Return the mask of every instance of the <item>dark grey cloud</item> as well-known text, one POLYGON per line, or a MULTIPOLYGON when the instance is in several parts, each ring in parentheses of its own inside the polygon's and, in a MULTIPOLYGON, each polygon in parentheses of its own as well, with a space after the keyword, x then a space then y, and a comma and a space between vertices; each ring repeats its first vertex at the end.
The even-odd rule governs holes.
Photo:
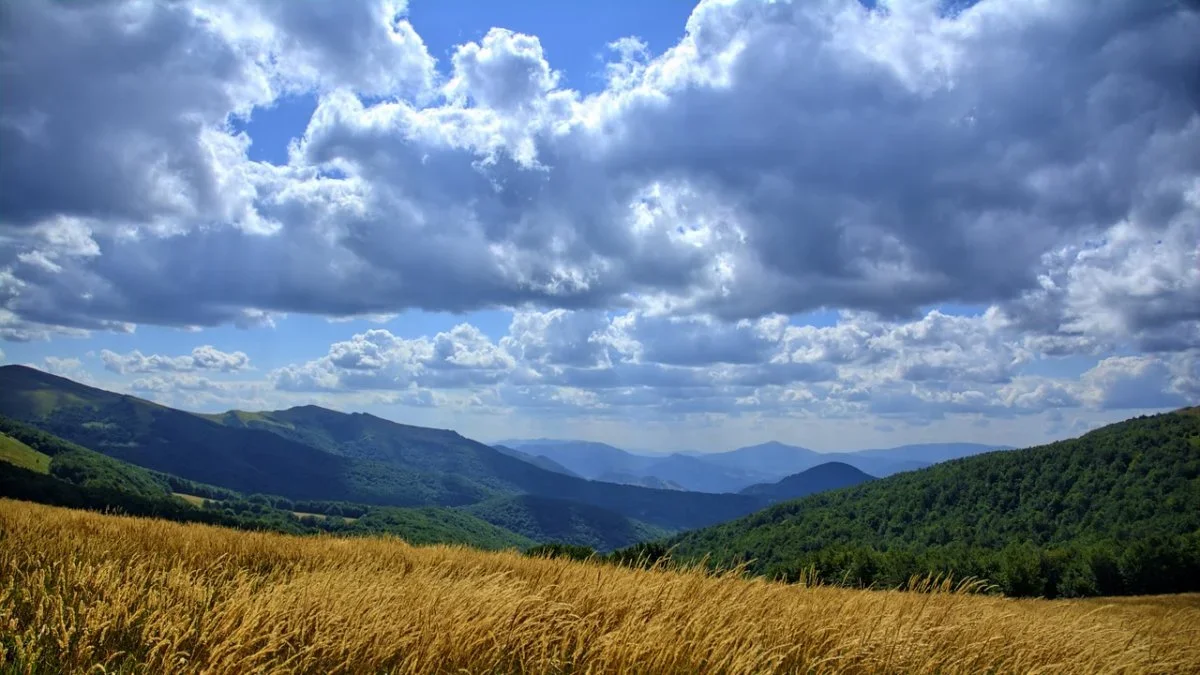
POLYGON ((240 106, 269 100, 269 92, 238 91, 254 88, 246 64, 232 45, 204 24, 184 3, 46 2, 7 2, 0 31, 0 75, 5 93, 0 100, 0 146, 5 148, 0 164, 0 215, 6 225, 25 225, 59 215, 84 216, 148 224, 162 218, 185 217, 219 200, 216 172, 205 146, 204 128, 221 126, 229 113, 240 106))

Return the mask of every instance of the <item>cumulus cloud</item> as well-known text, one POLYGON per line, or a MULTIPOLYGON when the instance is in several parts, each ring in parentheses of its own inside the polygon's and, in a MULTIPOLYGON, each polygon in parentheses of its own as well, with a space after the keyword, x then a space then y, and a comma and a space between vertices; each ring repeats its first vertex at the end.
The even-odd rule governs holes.
POLYGON ((194 1, 175 3, 21 3, 3 27, 6 95, 0 103, 0 175, 9 187, 1 197, 3 306, 25 323, 93 330, 145 323, 188 326, 239 323, 287 312, 345 316, 419 309, 461 311, 487 307, 642 309, 679 316, 706 314, 731 322, 824 307, 870 311, 892 319, 947 301, 1003 305, 1008 319, 1047 336, 1046 348, 1082 350, 1098 341, 1133 340, 1158 349, 1185 349, 1197 338, 1196 265, 1200 128, 1195 87, 1186 84, 1200 63, 1200 13, 1178 0, 1019 2, 983 0, 948 16, 933 2, 894 2, 873 11, 852 0, 804 2, 705 1, 695 8, 679 43, 657 56, 633 39, 614 42, 606 89, 588 94, 565 89, 536 37, 499 29, 457 48, 440 78, 401 1, 357 0, 332 13, 320 3, 194 1), (249 161, 247 137, 231 133, 229 121, 298 91, 315 93, 320 103, 285 167, 249 161), (68 240, 36 233, 71 229, 68 240))
POLYGON ((250 358, 242 351, 224 352, 209 345, 203 345, 193 349, 190 354, 173 357, 156 354, 146 355, 135 349, 127 354, 119 354, 106 349, 100 350, 100 356, 106 370, 119 374, 166 372, 185 373, 195 371, 206 371, 233 372, 250 369, 250 358))
POLYGON ((1105 409, 1158 408, 1180 407, 1188 403, 1189 397, 1194 400, 1200 384, 1200 373, 1196 370, 1195 353, 1182 362, 1178 357, 1169 361, 1147 356, 1110 357, 1103 360, 1082 376, 1085 397, 1092 404, 1105 409))
POLYGON ((206 378, 190 374, 178 374, 170 376, 154 376, 135 379, 129 384, 132 390, 138 392, 149 392, 160 394, 182 391, 208 391, 215 388, 214 382, 206 378))
POLYGON ((679 320, 630 312, 619 314, 556 311, 516 313, 507 334, 494 342, 467 323, 432 337, 404 339, 378 328, 331 345, 325 357, 275 370, 270 376, 279 391, 390 391, 439 394, 443 404, 538 415, 580 415, 621 419, 687 419, 702 414, 893 419, 914 423, 945 419, 948 415, 1007 418, 1071 409, 1111 410, 1175 407, 1200 397, 1200 350, 1102 359, 1080 378, 1050 375, 1059 358, 1029 351, 1020 332, 992 311, 970 316, 947 315, 935 309, 912 321, 885 321, 864 313, 845 312, 830 326, 793 325, 782 315, 720 326, 710 333, 682 328, 679 320))
POLYGON ((55 375, 70 378, 88 384, 94 384, 94 379, 85 368, 83 363, 79 358, 67 357, 48 356, 43 358, 41 364, 24 364, 34 367, 39 368, 55 375))
POLYGON ((354 336, 349 340, 332 344, 326 356, 304 364, 282 368, 271 374, 278 388, 291 391, 361 389, 406 389, 414 387, 458 388, 496 382, 516 366, 512 357, 498 348, 473 325, 461 324, 450 331, 439 333, 431 338, 406 339, 398 337, 384 329, 375 329, 354 336))

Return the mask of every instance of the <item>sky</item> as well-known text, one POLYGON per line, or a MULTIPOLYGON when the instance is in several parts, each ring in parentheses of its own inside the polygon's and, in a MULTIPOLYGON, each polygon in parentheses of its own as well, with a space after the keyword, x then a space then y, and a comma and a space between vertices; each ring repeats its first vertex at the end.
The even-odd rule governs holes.
POLYGON ((1200 402, 1200 45, 1200 6, 1186 0, 786 0, 499 2, 487 0, 181 0, 177 2, 26 2, 7 3, 0 38, 0 363, 17 363, 189 410, 270 409, 312 404, 458 431, 483 441, 519 437, 584 438, 642 450, 724 450, 772 439, 828 451, 954 440, 1032 446, 1114 421, 1200 402))

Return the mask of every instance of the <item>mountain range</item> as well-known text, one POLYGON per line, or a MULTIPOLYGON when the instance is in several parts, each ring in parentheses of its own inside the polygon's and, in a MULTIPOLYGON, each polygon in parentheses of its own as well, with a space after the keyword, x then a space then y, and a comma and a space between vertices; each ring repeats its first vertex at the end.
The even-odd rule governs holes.
POLYGON ((926 467, 939 462, 1000 450, 1007 450, 1011 447, 970 443, 948 443, 905 445, 891 448, 825 453, 778 442, 770 442, 717 453, 680 452, 664 455, 636 453, 599 442, 543 439, 512 439, 502 441, 499 445, 555 464, 582 477, 630 484, 676 486, 680 489, 702 492, 739 492, 752 485, 775 482, 825 463, 836 462, 850 466, 870 476, 882 477, 926 467))
POLYGON ((578 477, 535 457, 530 462, 517 451, 503 452, 450 431, 403 425, 363 413, 347 414, 312 406, 260 412, 233 411, 211 415, 195 414, 91 387, 24 366, 0 366, 0 414, 36 427, 78 445, 129 464, 248 495, 263 494, 294 500, 319 500, 392 507, 473 507, 485 517, 494 514, 501 526, 515 522, 538 524, 522 536, 539 537, 548 531, 538 518, 513 518, 514 506, 498 507, 504 498, 528 497, 517 510, 560 509, 563 501, 576 505, 571 515, 587 543, 602 541, 608 549, 653 535, 712 524, 750 513, 767 503, 752 495, 702 493, 604 482, 578 477))
MULTIPOLYGON (((737 494, 752 485, 771 484, 841 456, 773 443, 709 455, 642 456, 596 442, 521 441, 487 446, 450 431, 401 424, 363 413, 342 413, 310 405, 272 411, 197 414, 98 389, 25 366, 0 366, 0 414, 130 465, 247 495, 261 494, 287 500, 330 501, 381 507, 457 507, 534 541, 557 540, 605 549, 733 519, 785 498, 853 484, 836 469, 737 494)), ((902 448, 875 455, 854 454, 856 463, 882 474, 918 464, 902 448)), ((988 446, 962 445, 944 449, 942 454, 976 452, 988 446)))

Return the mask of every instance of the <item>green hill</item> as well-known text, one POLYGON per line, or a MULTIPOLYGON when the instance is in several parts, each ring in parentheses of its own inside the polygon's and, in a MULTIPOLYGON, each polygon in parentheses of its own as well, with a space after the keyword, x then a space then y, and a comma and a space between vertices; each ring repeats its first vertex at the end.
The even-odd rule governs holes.
MULTIPOLYGON (((82 487, 107 489, 144 497, 165 497, 171 494, 171 490, 165 478, 145 469, 114 459, 67 441, 35 428, 0 416, 0 433, 45 458, 45 470, 40 472, 82 487)), ((14 465, 23 466, 20 462, 9 461, 14 465)))
POLYGON ((1 447, 18 446, 25 449, 18 453, 0 452, 0 496, 78 508, 122 512, 186 522, 202 522, 240 528, 302 534, 333 532, 349 535, 395 534, 414 544, 450 543, 490 549, 525 548, 536 542, 465 512, 443 507, 407 508, 378 507, 332 502, 295 502, 283 497, 263 495, 244 496, 231 491, 144 469, 97 453, 24 424, 0 416, 0 440, 7 441, 1 447), (175 493, 204 496, 204 508, 198 508, 177 497, 175 493), (30 456, 44 458, 45 470, 31 470, 24 461, 30 456), (321 517, 297 517, 297 511, 317 514, 321 517), (353 517, 353 523, 344 518, 347 514, 353 517))
POLYGON ((935 570, 988 578, 1010 594, 1051 596, 1166 592, 1200 589, 1200 413, 1193 409, 1116 423, 1074 439, 1025 450, 992 453, 958 460, 845 489, 785 503, 728 523, 682 535, 672 541, 677 559, 698 559, 706 555, 718 566, 748 560, 750 572, 793 579, 812 572, 829 581, 898 586, 908 575, 935 570))
POLYGON ((486 492, 447 477, 420 475, 376 463, 351 461, 258 429, 231 429, 201 417, 132 397, 89 387, 30 368, 7 366, 0 368, 0 413, 36 426, 69 441, 135 465, 248 493, 261 492, 305 499, 349 500, 406 506, 410 505, 470 503, 491 495, 486 492))

